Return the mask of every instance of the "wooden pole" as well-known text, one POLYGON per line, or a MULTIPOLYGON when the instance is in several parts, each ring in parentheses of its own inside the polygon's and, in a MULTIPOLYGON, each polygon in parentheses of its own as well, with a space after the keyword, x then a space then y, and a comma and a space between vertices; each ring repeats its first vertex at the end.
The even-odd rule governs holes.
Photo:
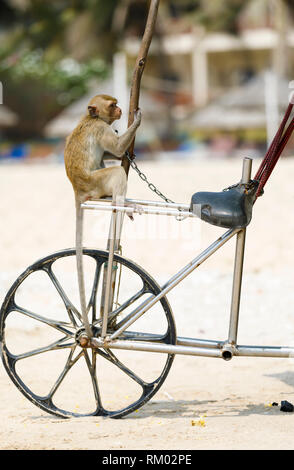
MULTIPOLYGON (((141 80, 144 70, 151 41, 153 36, 158 10, 160 0, 151 0, 147 19, 144 33, 138 55, 136 61, 131 87, 130 98, 129 112, 128 121, 128 127, 133 123, 135 111, 139 108, 139 100, 141 80)), ((125 170, 127 175, 128 175, 130 163, 127 157, 123 157, 122 164, 125 170)), ((129 155, 132 157, 134 152, 135 137, 128 150, 129 155)))
MULTIPOLYGON (((139 108, 139 100, 141 80, 144 70, 151 41, 153 36, 158 10, 160 0, 151 0, 147 19, 145 29, 136 62, 131 86, 129 110, 128 123, 128 127, 133 123, 135 111, 139 108)), ((116 269, 113 270, 111 278, 111 291, 109 294, 109 299, 105 299, 107 282, 107 268, 104 267, 103 282, 100 307, 100 316, 102 319, 103 315, 105 302, 107 302, 110 311, 112 308, 114 297, 116 278, 116 269)), ((120 237, 123 221, 122 217, 118 231, 119 235, 115 238, 114 247, 114 252, 118 253, 120 249, 120 237)), ((125 170, 128 178, 130 162, 125 155, 122 160, 122 165, 125 170)), ((128 149, 129 156, 133 157, 134 151, 135 137, 128 149)), ((111 228, 106 249, 109 250, 111 245, 111 228)), ((114 214, 110 223, 114 223, 114 214)), ((116 263, 112 263, 114 268, 116 268, 116 263)))

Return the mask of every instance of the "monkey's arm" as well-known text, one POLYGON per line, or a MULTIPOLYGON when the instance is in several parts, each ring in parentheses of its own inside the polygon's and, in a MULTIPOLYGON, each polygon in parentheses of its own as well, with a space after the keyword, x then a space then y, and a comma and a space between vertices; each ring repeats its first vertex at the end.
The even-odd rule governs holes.
POLYGON ((109 152, 117 157, 122 158, 127 149, 130 145, 134 137, 136 131, 140 124, 141 120, 141 111, 137 111, 135 119, 132 125, 128 128, 126 132, 120 136, 117 136, 113 130, 109 127, 105 128, 100 141, 101 145, 104 149, 104 150, 109 152))

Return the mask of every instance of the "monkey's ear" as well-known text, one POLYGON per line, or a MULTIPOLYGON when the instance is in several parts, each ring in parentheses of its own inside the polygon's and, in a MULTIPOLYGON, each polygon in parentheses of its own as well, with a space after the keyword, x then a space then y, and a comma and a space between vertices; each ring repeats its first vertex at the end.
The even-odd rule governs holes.
POLYGON ((96 106, 88 106, 89 115, 92 117, 98 117, 99 115, 99 114, 98 110, 96 106))

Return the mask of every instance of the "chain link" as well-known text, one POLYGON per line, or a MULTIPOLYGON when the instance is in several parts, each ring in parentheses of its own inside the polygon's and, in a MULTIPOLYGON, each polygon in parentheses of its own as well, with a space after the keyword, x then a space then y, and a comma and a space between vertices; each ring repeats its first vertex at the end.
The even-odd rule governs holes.
POLYGON ((143 181, 148 185, 149 189, 168 203, 175 203, 171 199, 167 198, 156 186, 148 180, 147 176, 142 172, 141 172, 136 163, 134 160, 135 158, 135 154, 131 159, 129 152, 126 152, 126 156, 129 162, 130 162, 130 166, 135 170, 141 179, 143 181))

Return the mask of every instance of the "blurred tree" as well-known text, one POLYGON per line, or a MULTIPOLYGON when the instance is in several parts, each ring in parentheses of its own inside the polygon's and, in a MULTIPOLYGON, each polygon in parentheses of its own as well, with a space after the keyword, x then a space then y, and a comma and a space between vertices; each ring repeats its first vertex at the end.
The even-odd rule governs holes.
MULTIPOLYGON (((4 100, 20 117, 23 123, 22 136, 32 136, 40 134, 44 125, 70 103, 85 93, 91 80, 106 76, 115 51, 120 45, 120 40, 127 35, 141 36, 143 33, 150 0, 52 0, 48 2, 41 0, 1 0, 0 5, 0 78, 4 85, 4 100)), ((236 32, 238 27, 238 21, 241 11, 251 2, 242 0, 161 0, 162 16, 173 21, 162 27, 162 33, 171 32, 176 23, 183 21, 194 27, 199 24, 206 30, 236 32)), ((285 1, 293 12, 293 0, 285 0, 285 1)))
POLYGON ((196 24, 200 24, 205 27, 206 30, 211 31, 226 31, 232 33, 236 33, 238 28, 238 16, 246 4, 246 1, 242 0, 218 0, 209 1, 205 0, 167 0, 171 15, 175 18, 184 17, 189 18, 190 21, 196 24))
POLYGON ((40 135, 44 125, 70 103, 85 93, 92 79, 105 78, 122 29, 114 29, 113 22, 115 16, 118 24, 117 9, 121 3, 125 3, 129 14, 124 26, 129 28, 133 25, 143 25, 148 4, 140 2, 139 8, 132 9, 131 2, 122 2, 118 0, 53 0, 49 2, 42 0, 4 0, 0 5, 0 32, 2 39, 0 46, 0 77, 4 87, 4 99, 9 106, 18 113, 23 124, 19 130, 20 137, 40 135))

